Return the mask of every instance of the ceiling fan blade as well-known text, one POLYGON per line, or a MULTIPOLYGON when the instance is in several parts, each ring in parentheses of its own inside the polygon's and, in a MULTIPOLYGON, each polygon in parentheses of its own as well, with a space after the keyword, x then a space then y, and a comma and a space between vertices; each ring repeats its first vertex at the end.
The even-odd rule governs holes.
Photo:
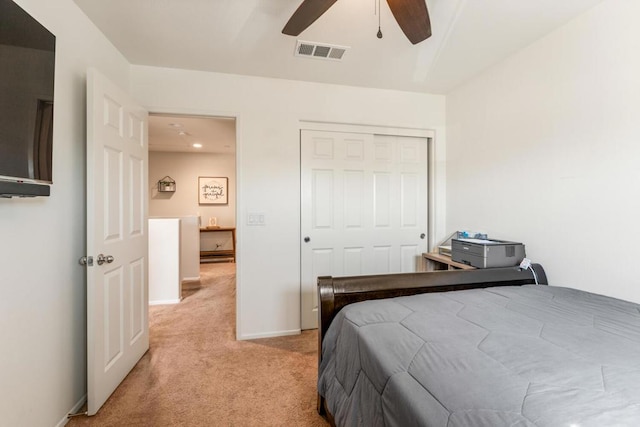
POLYGON ((404 33, 412 44, 416 44, 430 37, 431 35, 431 26, 428 12, 425 0, 386 0, 397 22, 404 33))
POLYGON ((314 22, 330 8, 337 0, 304 0, 291 17, 281 32, 287 35, 297 36, 314 22))

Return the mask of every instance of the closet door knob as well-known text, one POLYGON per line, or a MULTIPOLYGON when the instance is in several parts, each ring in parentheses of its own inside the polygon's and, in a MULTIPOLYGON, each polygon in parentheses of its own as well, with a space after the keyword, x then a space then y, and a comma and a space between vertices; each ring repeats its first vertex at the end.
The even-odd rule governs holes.
POLYGON ((310 237, 306 236, 305 238, 304 236, 304 242, 308 243, 309 241, 310 243, 310 237))

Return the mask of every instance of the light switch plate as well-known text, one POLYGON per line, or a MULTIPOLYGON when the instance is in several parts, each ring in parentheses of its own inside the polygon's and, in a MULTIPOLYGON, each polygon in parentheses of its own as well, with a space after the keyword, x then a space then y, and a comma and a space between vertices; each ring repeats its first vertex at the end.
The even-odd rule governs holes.
POLYGON ((251 212, 247 214, 247 225, 252 226, 262 226, 266 225, 266 218, 264 213, 258 212, 251 212))

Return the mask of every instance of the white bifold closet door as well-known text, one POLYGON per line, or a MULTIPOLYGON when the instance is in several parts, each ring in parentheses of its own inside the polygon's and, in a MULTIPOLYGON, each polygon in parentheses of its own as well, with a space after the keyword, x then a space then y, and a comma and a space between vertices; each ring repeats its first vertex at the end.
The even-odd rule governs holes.
POLYGON ((301 313, 302 329, 316 329, 318 304, 316 287, 317 277, 325 275, 344 276, 406 272, 416 272, 421 254, 427 250, 428 186, 428 138, 423 138, 355 133, 303 130, 301 136, 301 313))

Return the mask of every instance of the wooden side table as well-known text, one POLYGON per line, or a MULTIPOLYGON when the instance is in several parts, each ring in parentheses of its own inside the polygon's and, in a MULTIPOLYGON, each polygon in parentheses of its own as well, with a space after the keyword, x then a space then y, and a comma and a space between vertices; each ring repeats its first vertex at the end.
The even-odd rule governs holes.
POLYGON ((232 250, 226 250, 200 251, 200 258, 201 260, 221 258, 232 258, 233 262, 236 263, 236 238, 235 234, 236 228, 234 227, 220 227, 218 228, 200 228, 200 233, 207 232, 230 232, 232 239, 232 250))
POLYGON ((422 253, 422 271, 429 271, 452 270, 460 269, 465 270, 471 270, 475 269, 475 267, 465 264, 453 261, 451 257, 435 253, 422 253))

